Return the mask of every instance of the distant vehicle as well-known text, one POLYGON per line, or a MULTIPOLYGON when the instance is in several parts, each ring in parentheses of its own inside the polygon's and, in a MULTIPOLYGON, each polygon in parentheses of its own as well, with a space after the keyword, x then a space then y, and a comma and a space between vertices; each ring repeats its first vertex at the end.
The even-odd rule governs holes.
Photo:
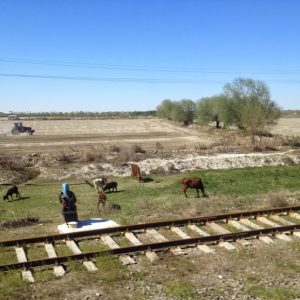
POLYGON ((27 127, 23 126, 21 122, 16 122, 18 123, 14 123, 14 126, 12 130, 11 129, 11 134, 14 135, 18 135, 24 133, 28 135, 32 135, 33 134, 35 130, 34 131, 31 127, 27 127))

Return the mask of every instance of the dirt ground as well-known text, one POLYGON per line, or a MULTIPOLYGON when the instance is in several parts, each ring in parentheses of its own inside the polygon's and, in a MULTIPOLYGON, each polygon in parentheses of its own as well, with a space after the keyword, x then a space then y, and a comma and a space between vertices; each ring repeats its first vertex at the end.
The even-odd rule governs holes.
POLYGON ((168 146, 173 147, 179 144, 188 146, 192 144, 199 143, 204 145, 213 143, 213 140, 208 134, 199 132, 192 129, 174 125, 172 123, 157 119, 136 119, 118 120, 80 120, 50 121, 30 121, 24 122, 23 126, 31 126, 35 131, 34 136, 11 136, 10 131, 12 125, 12 121, 0 121, 0 153, 4 151, 9 151, 13 153, 20 151, 29 153, 39 151, 47 152, 52 151, 58 151, 61 149, 69 147, 81 147, 114 144, 122 145, 135 143, 145 147, 153 145, 158 142, 168 146))

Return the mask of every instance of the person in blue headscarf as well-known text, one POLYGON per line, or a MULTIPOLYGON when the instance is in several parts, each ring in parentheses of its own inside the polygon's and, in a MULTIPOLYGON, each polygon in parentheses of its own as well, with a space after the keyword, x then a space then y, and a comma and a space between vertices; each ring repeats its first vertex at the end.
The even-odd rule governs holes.
POLYGON ((60 202, 62 206, 62 213, 64 217, 66 223, 75 221, 77 223, 78 219, 76 203, 77 200, 75 195, 70 189, 69 184, 65 183, 63 183, 61 191, 59 197, 60 202))

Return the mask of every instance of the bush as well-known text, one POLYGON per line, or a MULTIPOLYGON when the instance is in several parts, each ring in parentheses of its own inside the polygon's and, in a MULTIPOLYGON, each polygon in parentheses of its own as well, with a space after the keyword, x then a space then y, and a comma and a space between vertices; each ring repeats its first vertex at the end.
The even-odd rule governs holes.
POLYGON ((72 160, 71 156, 64 152, 60 152, 57 157, 57 161, 59 161, 59 162, 67 164, 67 163, 71 163, 73 159, 72 160))
POLYGON ((121 150, 121 148, 120 147, 115 145, 111 145, 109 149, 110 153, 111 152, 119 153, 121 150))
POLYGON ((130 160, 130 156, 127 150, 121 150, 118 154, 118 155, 113 158, 111 162, 114 166, 120 166, 126 162, 128 162, 130 160))
POLYGON ((95 154, 89 150, 84 150, 80 152, 80 162, 90 162, 95 160, 95 154))
POLYGON ((28 181, 33 179, 39 176, 40 174, 40 173, 39 169, 33 168, 29 168, 27 169, 26 170, 24 176, 24 181, 28 181))
POLYGON ((139 146, 135 144, 131 147, 131 151, 129 151, 133 154, 137 153, 144 154, 147 152, 139 146))
POLYGON ((165 169, 163 167, 159 166, 155 168, 150 170, 150 174, 155 175, 162 175, 167 173, 165 169))
POLYGON ((155 144, 155 153, 157 153, 164 150, 164 148, 162 144, 158 142, 155 144))
POLYGON ((300 147, 300 137, 298 136, 295 136, 287 138, 283 141, 283 145, 293 147, 300 147))
POLYGON ((268 196, 268 201, 271 207, 285 207, 289 205, 287 200, 283 197, 285 196, 279 193, 270 193, 268 196))

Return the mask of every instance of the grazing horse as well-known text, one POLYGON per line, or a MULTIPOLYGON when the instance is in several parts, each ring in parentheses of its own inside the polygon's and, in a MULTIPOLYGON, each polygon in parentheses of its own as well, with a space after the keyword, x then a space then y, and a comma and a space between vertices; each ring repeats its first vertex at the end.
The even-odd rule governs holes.
POLYGON ((199 178, 184 178, 181 180, 183 192, 186 198, 187 196, 186 191, 188 188, 192 188, 196 189, 197 195, 198 198, 199 196, 199 191, 200 189, 202 193, 205 198, 206 196, 204 189, 205 188, 203 184, 201 179, 199 178))
POLYGON ((103 191, 103 187, 107 182, 108 179, 105 177, 100 177, 102 178, 97 178, 93 180, 93 182, 96 192, 99 193, 101 191, 103 191))
POLYGON ((12 187, 8 189, 6 193, 3 197, 3 200, 6 200, 10 199, 8 197, 10 196, 12 200, 12 195, 15 194, 17 198, 18 196, 19 200, 21 197, 20 192, 19 194, 18 187, 16 186, 12 186, 12 187))
POLYGON ((131 176, 132 178, 136 178, 140 183, 142 179, 140 169, 138 165, 136 164, 131 164, 131 176))
POLYGON ((106 206, 107 200, 107 198, 104 192, 102 191, 100 191, 98 195, 99 195, 98 200, 98 201, 97 205, 99 213, 100 211, 100 204, 102 204, 102 208, 106 206))

